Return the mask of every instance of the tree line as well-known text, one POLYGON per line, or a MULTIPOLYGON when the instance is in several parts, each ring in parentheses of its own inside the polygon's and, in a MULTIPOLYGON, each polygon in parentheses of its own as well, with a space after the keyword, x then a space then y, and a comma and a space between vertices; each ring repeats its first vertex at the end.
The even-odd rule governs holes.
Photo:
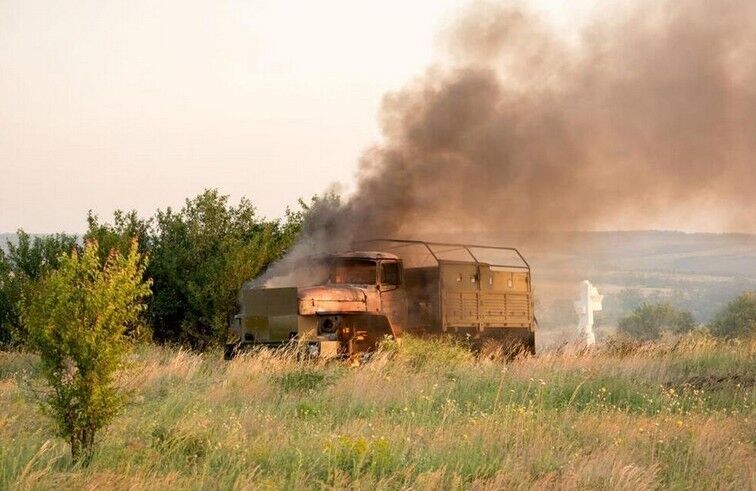
POLYGON ((174 343, 200 349, 224 342, 227 321, 235 314, 238 293, 244 282, 257 276, 288 251, 301 232, 305 218, 312 205, 334 197, 314 198, 310 204, 300 200, 297 210, 287 209, 284 218, 271 220, 260 216, 246 197, 234 204, 216 190, 211 188, 186 201, 180 210, 159 210, 151 217, 141 217, 134 211, 116 211, 109 223, 91 212, 87 215, 87 229, 82 238, 68 234, 32 236, 19 229, 16 243, 7 242, 7 252, 0 250, 0 344, 7 346, 25 346, 30 333, 22 315, 46 276, 59 268, 63 257, 84 252, 85 244, 96 243, 98 264, 104 267, 114 251, 127 258, 133 243, 145 277, 151 281, 151 295, 141 316, 141 330, 132 334, 164 343, 174 343))
POLYGON ((666 334, 684 334, 701 328, 706 329, 709 333, 718 337, 729 338, 744 338, 756 335, 756 291, 744 291, 719 310, 708 325, 699 326, 691 312, 677 308, 668 302, 654 303, 643 302, 628 315, 620 319, 618 323, 618 333, 644 341, 659 339, 666 334))

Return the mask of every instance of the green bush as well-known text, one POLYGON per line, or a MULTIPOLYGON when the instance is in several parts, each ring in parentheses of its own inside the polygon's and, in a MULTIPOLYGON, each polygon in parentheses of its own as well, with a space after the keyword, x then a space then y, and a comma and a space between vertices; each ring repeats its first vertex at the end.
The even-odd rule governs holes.
POLYGON ((718 312, 709 326, 712 334, 722 337, 746 337, 756 335, 756 291, 746 291, 727 304, 728 305, 718 312))
POLYGON ((680 310, 667 303, 652 304, 644 303, 639 306, 628 316, 621 319, 618 325, 620 332, 641 340, 649 340, 658 339, 664 332, 683 333, 693 330, 696 326, 695 320, 690 312, 680 310))
POLYGON ((158 211, 153 224, 150 242, 150 263, 146 274, 154 280, 154 293, 149 312, 156 338, 160 341, 177 341, 198 348, 223 343, 229 319, 236 313, 239 290, 245 282, 259 275, 269 264, 283 256, 299 234, 305 212, 287 212, 285 220, 268 221, 258 216, 250 201, 243 199, 235 206, 229 205, 228 196, 221 195, 215 190, 208 190, 189 201, 178 213, 172 210, 158 211))
POLYGON ((99 257, 103 263, 111 250, 127 252, 132 240, 137 240, 139 252, 150 257, 146 272, 153 281, 153 295, 146 314, 156 341, 178 343, 201 349, 223 342, 229 320, 237 311, 237 298, 242 284, 257 276, 288 251, 300 233, 308 206, 302 202, 300 211, 287 210, 284 220, 268 220, 259 216, 250 201, 244 198, 236 205, 230 204, 229 197, 209 188, 195 197, 187 200, 180 210, 158 210, 153 218, 142 219, 134 212, 115 211, 112 224, 102 222, 90 212, 85 240, 96 240, 101 246, 99 257))
POLYGON ((132 243, 136 240, 139 253, 144 257, 148 256, 150 245, 150 230, 153 220, 140 218, 135 210, 128 212, 116 210, 113 215, 113 225, 102 221, 90 210, 87 217, 88 228, 84 236, 84 242, 98 242, 100 262, 104 265, 112 250, 116 250, 122 255, 127 255, 131 249, 132 243))
MULTIPOLYGON (((100 265, 104 266, 114 251, 123 256, 128 255, 135 240, 140 257, 151 257, 146 266, 146 274, 153 282, 153 294, 143 319, 150 325, 154 339, 160 342, 181 344, 200 349, 224 342, 228 322, 237 311, 238 294, 244 283, 258 276, 271 264, 285 255, 302 232, 306 216, 336 200, 334 196, 315 197, 309 205, 300 200, 299 211, 287 210, 284 219, 269 220, 259 216, 250 201, 244 198, 236 205, 231 204, 228 197, 210 189, 187 201, 180 210, 158 210, 153 217, 142 218, 135 211, 125 212, 118 210, 114 213, 112 223, 101 220, 90 211, 87 218, 88 228, 83 238, 85 242, 96 241, 99 245, 97 256, 100 265)), ((19 231, 17 244, 8 244, 6 254, 0 249, 0 345, 24 344, 25 329, 20 319, 19 302, 45 274, 57 267, 59 255, 79 248, 76 236, 62 234, 34 237, 19 231)))
POLYGON ((22 298, 29 293, 39 279, 51 270, 57 267, 60 254, 66 254, 78 248, 76 237, 72 235, 60 234, 33 237, 21 230, 17 230, 17 243, 6 242, 7 254, 0 248, 0 346, 19 345, 24 343, 26 336, 26 329, 21 321, 19 305, 22 298))
POLYGON ((114 378, 130 348, 130 339, 124 334, 133 329, 145 307, 143 302, 149 295, 149 281, 144 281, 144 268, 135 241, 126 256, 115 250, 108 256, 104 266, 100 265, 98 245, 91 241, 80 255, 77 251, 59 258, 59 267, 41 280, 25 303, 22 318, 28 330, 28 346, 39 355, 40 373, 48 388, 43 393, 41 401, 43 409, 53 418, 58 434, 69 441, 73 461, 88 463, 93 453, 96 433, 110 422, 123 405, 125 395, 114 386, 114 378))

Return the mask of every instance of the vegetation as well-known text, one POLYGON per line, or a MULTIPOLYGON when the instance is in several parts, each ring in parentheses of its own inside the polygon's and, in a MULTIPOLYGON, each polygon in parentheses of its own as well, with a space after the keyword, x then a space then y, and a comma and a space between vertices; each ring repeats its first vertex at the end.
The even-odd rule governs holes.
POLYGON ((267 221, 258 217, 251 203, 243 198, 237 206, 230 206, 227 197, 210 190, 188 201, 180 211, 159 211, 154 219, 149 245, 151 261, 147 273, 154 281, 154 294, 149 314, 157 340, 180 342, 196 348, 222 343, 229 320, 236 313, 238 293, 244 283, 260 274, 269 264, 278 259, 290 248, 300 231, 306 206, 299 212, 288 211, 284 220, 267 221))
POLYGON ((746 291, 733 300, 716 315, 710 326, 711 332, 718 336, 725 337, 746 337, 756 335, 756 291, 746 291))
POLYGON ((135 241, 126 256, 115 250, 106 258, 104 267, 100 265, 97 242, 89 242, 81 254, 76 251, 58 258, 59 266, 36 285, 22 312, 22 319, 28 332, 28 347, 39 355, 39 377, 46 383, 40 398, 45 413, 51 416, 58 435, 68 440, 73 461, 89 462, 94 448, 96 433, 111 421, 121 408, 124 400, 124 392, 114 385, 114 377, 122 365, 130 345, 127 333, 136 331, 144 303, 150 292, 135 241))
POLYGON ((676 489, 751 489, 756 461, 756 389, 755 340, 730 342, 692 332, 674 343, 638 344, 621 352, 603 348, 586 353, 552 352, 510 363, 475 359, 452 344, 415 340, 390 345, 364 365, 350 368, 341 363, 316 364, 303 362, 285 353, 258 351, 225 363, 219 350, 201 354, 142 344, 123 373, 132 382, 134 400, 103 435, 88 467, 71 466, 65 446, 49 438, 36 412, 23 395, 26 384, 42 375, 28 368, 36 360, 33 355, 9 352, 0 355, 0 450, 0 488, 232 488, 299 489, 306 488, 521 489, 525 488, 676 489))
MULTIPOLYGON (((182 344, 199 350, 223 342, 228 320, 236 313, 238 292, 244 282, 258 275, 271 263, 284 255, 302 230, 304 219, 311 206, 330 202, 334 197, 314 198, 310 205, 300 202, 300 211, 287 211, 283 220, 267 220, 258 216, 250 201, 243 199, 236 205, 230 204, 228 196, 221 195, 215 190, 208 190, 187 201, 180 210, 159 210, 154 217, 142 218, 135 212, 115 211, 112 223, 105 222, 90 212, 87 218, 88 228, 83 238, 85 242, 96 241, 99 245, 98 259, 103 266, 113 250, 127 256, 135 239, 140 257, 150 257, 145 274, 153 281, 153 295, 143 319, 150 325, 155 341, 182 344)), ((75 236, 60 234, 33 238, 19 230, 18 244, 7 243, 8 253, 0 252, 0 345, 24 345, 26 329, 20 321, 19 303, 45 275, 56 268, 59 254, 81 249, 75 236)))
MULTIPOLYGON (((756 458, 754 292, 743 294, 721 311, 709 326, 714 338, 697 329, 693 316, 668 304, 638 304, 643 295, 618 296, 628 315, 619 322, 621 332, 636 337, 612 339, 597 350, 549 352, 510 363, 487 357, 477 360, 464 346, 443 339, 388 341, 361 367, 299 360, 291 353, 260 350, 225 363, 218 349, 228 318, 235 312, 237 290, 289 249, 302 230, 319 226, 318 210, 335 199, 328 196, 274 221, 258 217, 249 200, 231 206, 227 197, 208 189, 176 211, 168 209, 148 218, 117 210, 110 224, 89 213, 84 248, 70 235, 31 238, 21 231, 18 244, 0 254, 0 341, 29 351, 0 351, 0 465, 0 488, 218 488, 527 488, 747 488, 753 485, 756 458), (140 337, 145 323, 160 345, 143 343, 132 353, 132 340, 140 337), (48 439, 53 432, 67 439, 71 451, 57 439, 48 439)), ((569 302, 560 311, 574 316, 569 302)))
POLYGON ((26 295, 30 294, 35 285, 44 275, 58 267, 60 255, 69 253, 78 248, 75 235, 57 234, 40 237, 32 237, 20 229, 17 234, 18 243, 7 243, 7 254, 0 248, 0 347, 24 344, 26 337, 26 329, 20 318, 20 307, 21 301, 26 295))
MULTIPOLYGON (((0 487, 43 488, 218 488, 308 488, 312 487, 417 488, 749 488, 756 473, 755 366, 756 292, 745 292, 720 311, 708 327, 714 338, 697 328, 692 314, 666 303, 641 303, 649 298, 630 289, 617 296, 620 332, 625 335, 586 352, 553 351, 509 364, 489 357, 477 359, 464 346, 443 339, 389 341, 362 367, 299 360, 291 353, 260 350, 225 363, 219 351, 228 319, 235 313, 238 289, 287 252, 302 231, 323 226, 321 213, 338 200, 329 194, 276 221, 259 217, 249 200, 230 205, 228 197, 212 189, 186 201, 181 210, 163 209, 147 219, 133 212, 115 211, 111 224, 90 213, 83 247, 73 235, 33 237, 20 231, 17 243, 0 252, 0 345, 18 350, 0 352, 0 487), (132 345, 147 332, 159 343, 132 345), (51 438, 51 433, 64 437, 70 448, 51 438)), ((570 302, 552 308, 564 319, 575 317, 570 302)))
POLYGON ((697 326, 695 320, 690 312, 680 310, 667 303, 650 304, 642 303, 628 316, 619 320, 618 327, 620 332, 641 340, 652 340, 660 338, 665 331, 679 334, 691 331, 697 326))

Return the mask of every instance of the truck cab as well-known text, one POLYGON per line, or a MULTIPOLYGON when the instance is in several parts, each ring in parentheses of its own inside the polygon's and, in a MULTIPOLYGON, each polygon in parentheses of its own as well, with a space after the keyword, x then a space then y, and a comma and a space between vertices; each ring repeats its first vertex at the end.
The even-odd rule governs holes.
POLYGON ((407 299, 403 283, 402 260, 394 254, 372 251, 352 251, 331 255, 309 258, 298 268, 306 268, 312 272, 307 285, 278 288, 244 288, 241 294, 241 313, 235 317, 231 327, 227 355, 240 348, 251 345, 281 345, 295 340, 306 345, 310 354, 325 357, 347 357, 374 349, 384 338, 400 336, 407 317, 407 299))

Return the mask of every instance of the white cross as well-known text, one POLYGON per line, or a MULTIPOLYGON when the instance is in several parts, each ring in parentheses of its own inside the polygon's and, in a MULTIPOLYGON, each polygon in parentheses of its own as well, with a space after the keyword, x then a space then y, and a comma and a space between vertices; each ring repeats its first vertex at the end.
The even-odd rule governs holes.
POLYGON ((602 302, 603 296, 599 294, 596 288, 589 281, 585 280, 580 283, 580 299, 574 302, 575 309, 579 316, 578 335, 581 341, 590 346, 595 344, 595 335, 593 330, 594 318, 594 311, 602 311, 602 302))

